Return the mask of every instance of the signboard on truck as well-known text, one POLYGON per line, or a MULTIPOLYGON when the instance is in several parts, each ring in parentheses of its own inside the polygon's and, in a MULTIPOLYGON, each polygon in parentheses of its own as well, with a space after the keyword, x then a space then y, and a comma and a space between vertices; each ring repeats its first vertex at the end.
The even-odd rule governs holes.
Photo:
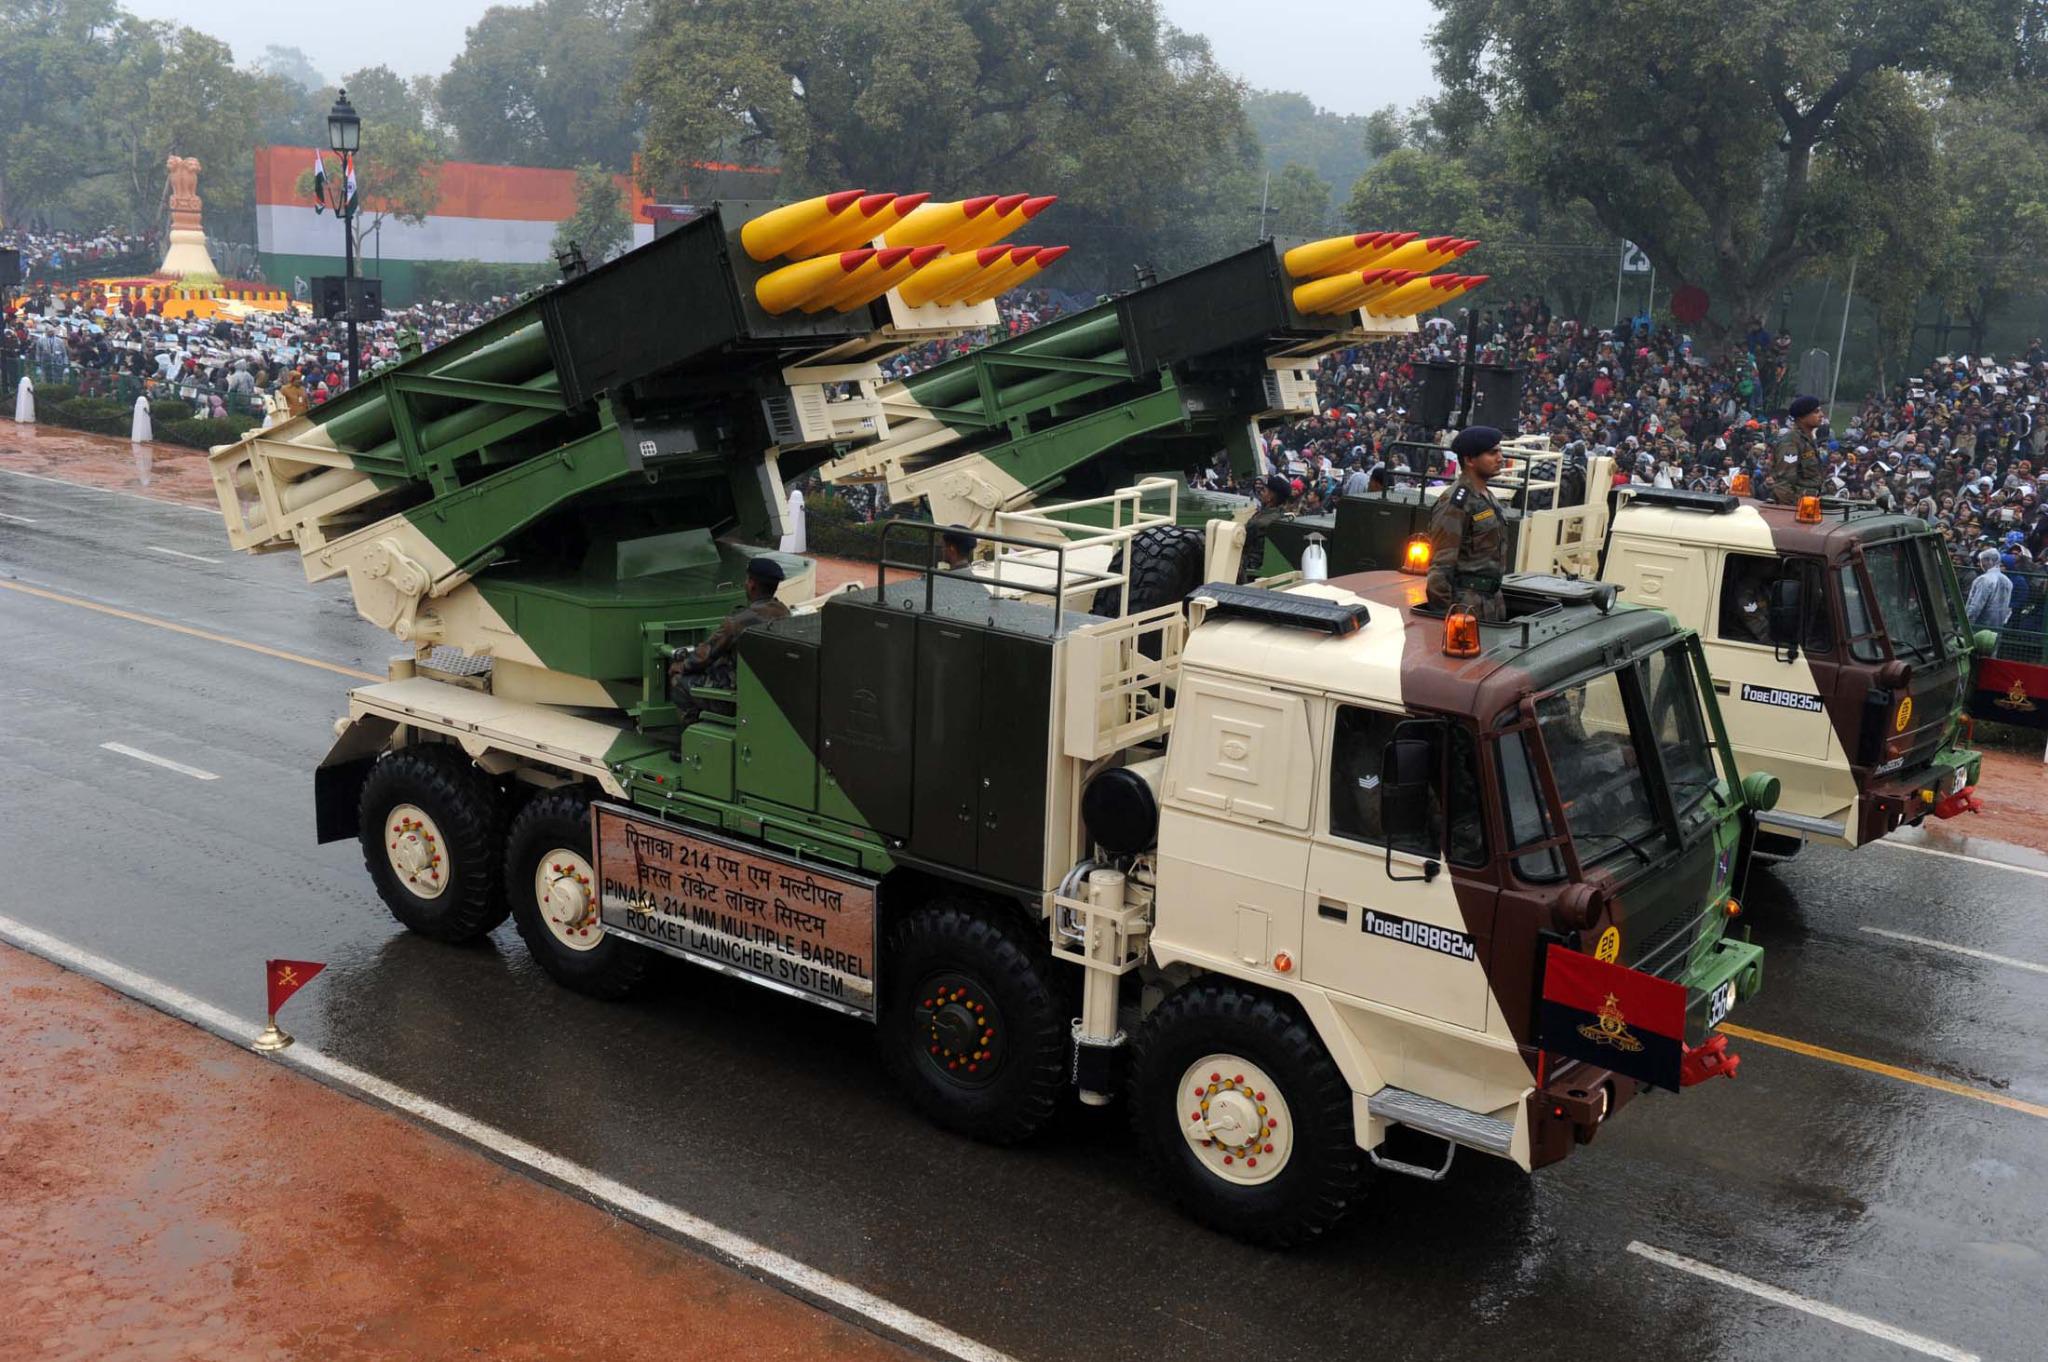
POLYGON ((875 1011, 876 882, 694 829, 687 829, 613 805, 599 804, 592 808, 602 922, 605 929, 656 948, 844 1012, 872 1019, 875 1011))

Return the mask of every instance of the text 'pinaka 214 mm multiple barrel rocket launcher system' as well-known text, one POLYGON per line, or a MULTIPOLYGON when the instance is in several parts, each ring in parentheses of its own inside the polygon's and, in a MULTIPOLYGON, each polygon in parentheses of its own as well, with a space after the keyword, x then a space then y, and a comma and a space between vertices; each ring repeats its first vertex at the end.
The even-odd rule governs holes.
POLYGON ((361 612, 412 645, 384 681, 355 687, 312 784, 319 840, 356 839, 375 891, 401 925, 438 941, 473 941, 511 918, 530 955, 559 984, 611 999, 654 981, 661 954, 872 1024, 881 1064, 914 1106, 944 1127, 999 1144, 1041 1132, 1070 1092, 1091 1105, 1127 1098, 1136 1138, 1182 1207, 1217 1230, 1280 1246, 1323 1232, 1359 1197, 1369 1171, 1439 1179, 1463 1150, 1537 1169, 1568 1157, 1648 1089, 1683 1092, 1737 1067, 1716 1027, 1761 985, 1762 950, 1732 936, 1742 820, 1769 783, 1737 772, 1691 633, 1580 581, 1514 577, 1505 623, 1431 613, 1413 579, 1387 572, 1282 588, 1235 583, 1241 540, 1196 537, 1192 592, 1137 550, 1180 519, 1171 481, 991 518, 972 562, 931 522, 889 523, 874 584, 815 597, 803 561, 745 547, 773 532, 778 472, 845 443, 1004 421, 1024 460, 1034 432, 1190 440, 1294 404, 1311 357, 1360 333, 1358 314, 1303 309, 1279 247, 1267 243, 1113 301, 1046 349, 1013 349, 977 393, 926 393, 920 416, 885 395, 872 366, 913 339, 995 319, 983 295, 1023 261, 976 238, 1033 200, 916 204, 839 194, 792 205, 725 205, 324 407, 211 456, 230 535, 242 548, 296 547, 315 580, 345 575, 361 612), (673 690, 668 666, 679 650, 722 640, 729 672, 673 690), (1621 818, 1645 860, 1606 858, 1621 818), (948 261, 922 303, 905 290, 948 261))

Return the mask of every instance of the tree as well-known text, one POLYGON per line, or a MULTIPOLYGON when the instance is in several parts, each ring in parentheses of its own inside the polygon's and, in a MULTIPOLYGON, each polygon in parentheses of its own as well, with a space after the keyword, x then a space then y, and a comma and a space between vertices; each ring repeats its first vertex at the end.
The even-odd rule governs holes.
POLYGON ((259 71, 279 78, 305 92, 317 91, 325 86, 326 82, 305 52, 297 47, 273 44, 266 46, 263 55, 257 58, 254 64, 259 71))
POLYGON ((1367 157, 1375 162, 1408 144, 1409 139, 1406 121, 1394 105, 1389 104, 1375 110, 1364 118, 1363 145, 1367 157))
POLYGON ((1931 128, 1908 116, 1913 93, 1902 75, 1967 70, 1981 80, 2040 56, 2019 40, 2022 0, 1809 0, 1804 4, 1695 5, 1666 0, 1436 0, 1442 18, 1432 38, 1445 95, 1433 112, 1460 145, 1508 131, 1523 178, 1587 202, 1607 230, 1642 245, 1665 278, 1705 286, 1717 305, 1709 334, 1725 334, 1760 314, 1784 286, 1843 248, 1862 225, 1829 217, 1828 206, 1850 200, 1848 170, 1879 195, 1929 159, 1931 128), (1845 143, 1844 132, 1882 125, 1915 140, 1845 143))
POLYGON ((96 164, 101 150, 101 131, 90 104, 102 64, 111 58, 111 43, 121 17, 114 0, 0 0, 0 221, 13 226, 29 216, 49 212, 61 192, 81 177, 81 168, 96 164))
MULTIPOLYGON (((377 128, 396 127, 425 131, 429 129, 432 100, 431 82, 416 78, 409 81, 382 64, 354 71, 342 79, 340 88, 346 90, 351 103, 365 123, 377 128)), ((339 91, 329 85, 314 92, 312 100, 324 125, 325 116, 339 91)))
POLYGON ((466 45, 437 85, 437 106, 457 135, 463 154, 482 161, 547 166, 597 164, 615 171, 628 171, 636 147, 641 113, 627 92, 635 48, 647 19, 644 0, 542 0, 526 7, 493 6, 467 32, 466 45))
POLYGON ((1317 107, 1306 96, 1290 91, 1253 91, 1244 96, 1245 113, 1262 148, 1265 168, 1277 173, 1290 162, 1299 163, 1330 185, 1350 185, 1368 166, 1364 137, 1364 118, 1342 115, 1317 107))
POLYGON ((1327 234, 1331 219, 1331 186, 1316 175, 1315 171, 1291 161, 1272 177, 1268 194, 1267 226, 1270 233, 1317 236, 1327 234))
POLYGON ((830 7, 794 0, 654 0, 632 88, 648 109, 642 178, 652 193, 685 195, 693 162, 738 160, 779 165, 789 195, 846 187, 914 189, 950 196, 998 190, 1056 190, 1062 197, 1052 240, 1068 240, 1104 279, 1143 259, 1169 269, 1211 257, 1227 243, 1250 244, 1258 208, 1257 146, 1244 115, 1240 84, 1217 67, 1205 41, 1160 23, 1153 0, 846 0, 830 7))
POLYGON ((587 263, 594 267, 631 247, 632 221, 624 197, 610 172, 593 164, 578 168, 576 176, 576 211, 560 224, 550 247, 559 256, 573 243, 580 249, 587 263))
POLYGON ((87 170, 117 175, 134 227, 154 226, 163 205, 166 158, 173 154, 198 157, 203 167, 200 187, 210 231, 246 238, 253 223, 253 149, 256 130, 276 98, 276 85, 235 65, 231 49, 220 40, 186 27, 123 17, 108 61, 100 67, 91 102, 103 153, 87 170))
POLYGON ((1992 318, 2018 296, 2048 290, 2048 147, 2042 140, 2048 129, 2048 102, 2035 87, 2024 85, 1987 94, 1948 98, 1937 113, 1941 164, 1948 184, 1944 198, 1953 211, 1950 227, 1922 246, 1930 250, 1930 265, 1943 298, 1961 312, 1969 327, 1969 352, 1983 351, 1992 318))
MULTIPOLYGON (((358 211, 352 225, 359 258, 363 252, 363 243, 389 217, 411 225, 420 225, 430 216, 439 199, 440 154, 435 141, 425 130, 402 126, 375 128, 366 137, 357 159, 358 211)), ((338 156, 324 156, 330 200, 342 190, 343 170, 338 156)), ((299 175, 296 186, 299 196, 311 198, 313 175, 310 169, 299 175)))
POLYGON ((1553 205, 1539 192, 1516 181, 1504 156, 1478 148, 1465 155, 1406 146, 1387 151, 1354 186, 1343 215, 1353 230, 1406 230, 1476 239, 1480 244, 1444 271, 1488 276, 1485 292, 1473 296, 1480 306, 1529 294, 1550 299, 1564 315, 1589 316, 1597 289, 1612 286, 1618 241, 1598 229, 1582 205, 1553 205))

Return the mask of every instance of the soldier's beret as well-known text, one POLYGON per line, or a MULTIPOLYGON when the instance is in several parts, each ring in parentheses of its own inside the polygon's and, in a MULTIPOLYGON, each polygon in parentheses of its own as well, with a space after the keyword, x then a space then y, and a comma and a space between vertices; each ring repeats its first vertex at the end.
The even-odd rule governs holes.
POLYGON ((1810 395, 1799 395, 1794 398, 1788 408, 1788 413, 1794 420, 1814 412, 1819 409, 1822 404, 1817 397, 1810 395))
POLYGON ((1498 429, 1488 426, 1472 426, 1460 431, 1454 438, 1451 447, 1452 452, 1462 459, 1480 455, 1498 448, 1502 440, 1502 434, 1498 429))
POLYGON ((749 561, 746 570, 747 575, 756 580, 769 585, 779 584, 785 580, 785 573, 780 564, 771 558, 757 557, 749 561))

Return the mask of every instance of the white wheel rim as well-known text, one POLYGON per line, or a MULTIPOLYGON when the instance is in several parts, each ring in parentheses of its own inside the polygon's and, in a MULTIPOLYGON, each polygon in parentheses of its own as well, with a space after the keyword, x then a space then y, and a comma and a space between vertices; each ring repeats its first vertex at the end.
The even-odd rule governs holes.
POLYGON ((1289 1109, 1278 1086, 1267 1071, 1237 1055, 1215 1052, 1188 1066, 1175 1097, 1180 1105, 1179 1127, 1200 1164, 1219 1179, 1242 1186, 1258 1186, 1280 1175, 1289 1160, 1294 1135, 1289 1109))
POLYGON ((604 938, 598 919, 598 900, 594 871, 586 857, 576 850, 555 847, 541 857, 534 873, 534 897, 542 918, 557 941, 572 950, 585 951, 595 948, 604 938))
POLYGON ((385 842, 388 862, 401 883, 416 897, 428 900, 435 899, 445 892, 452 877, 453 866, 447 860, 446 841, 434 820, 424 811, 412 804, 398 804, 388 812, 385 822, 385 842))

